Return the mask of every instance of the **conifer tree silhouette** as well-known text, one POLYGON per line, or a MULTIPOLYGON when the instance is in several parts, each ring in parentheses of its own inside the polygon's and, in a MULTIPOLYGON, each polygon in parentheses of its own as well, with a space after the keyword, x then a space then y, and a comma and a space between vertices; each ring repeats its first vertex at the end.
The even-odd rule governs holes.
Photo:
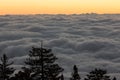
POLYGON ((107 74, 107 71, 102 69, 96 69, 92 71, 86 76, 88 77, 84 79, 86 80, 110 80, 110 76, 105 75, 107 74))
POLYGON ((63 74, 60 76, 60 80, 64 80, 64 75, 63 74))
POLYGON ((115 77, 111 80, 117 80, 117 78, 115 77))
POLYGON ((58 64, 54 63, 57 59, 56 55, 55 57, 54 54, 53 55, 52 50, 50 49, 43 48, 41 44, 41 47, 39 48, 32 47, 32 50, 30 52, 29 57, 30 58, 26 59, 25 64, 27 64, 32 72, 33 79, 36 80, 57 80, 59 76, 60 72, 64 71, 63 70, 63 68, 61 68, 58 64))
POLYGON ((29 68, 23 67, 21 72, 20 70, 19 72, 15 74, 16 75, 9 80, 33 80, 31 76, 31 70, 30 72, 29 68))
POLYGON ((11 67, 10 67, 13 63, 14 62, 9 62, 9 60, 7 56, 5 55, 7 54, 3 54, 0 60, 1 60, 0 63, 0 80, 8 80, 9 79, 11 74, 13 73, 15 69, 11 67))
POLYGON ((70 80, 80 80, 81 79, 78 73, 78 69, 76 65, 74 65, 73 69, 72 78, 71 76, 70 80))

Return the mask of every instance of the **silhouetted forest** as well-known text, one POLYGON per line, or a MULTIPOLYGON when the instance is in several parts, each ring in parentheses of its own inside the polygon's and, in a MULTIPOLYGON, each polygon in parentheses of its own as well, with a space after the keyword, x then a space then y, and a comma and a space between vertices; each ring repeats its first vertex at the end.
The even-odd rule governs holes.
MULTIPOLYGON (((14 62, 10 62, 10 61, 6 54, 4 54, 2 55, 0 61, 1 59, 0 64, 0 80, 66 80, 64 79, 64 75, 63 73, 64 69, 56 63, 55 62, 58 58, 52 53, 52 49, 43 48, 42 45, 40 48, 36 47, 31 47, 33 48, 29 51, 28 58, 23 62, 27 65, 23 67, 22 66, 21 71, 17 72, 18 73, 14 73, 15 72, 15 69, 10 65, 13 65, 14 62), (13 76, 13 73, 15 74, 13 76)), ((82 80, 117 80, 116 77, 115 77, 111 79, 111 78, 112 77, 107 75, 107 71, 103 69, 96 69, 98 68, 95 69, 88 73, 84 79, 82 80)), ((69 79, 70 80, 80 80, 82 79, 80 75, 79 76, 78 67, 75 65, 74 64, 71 76, 69 79)))

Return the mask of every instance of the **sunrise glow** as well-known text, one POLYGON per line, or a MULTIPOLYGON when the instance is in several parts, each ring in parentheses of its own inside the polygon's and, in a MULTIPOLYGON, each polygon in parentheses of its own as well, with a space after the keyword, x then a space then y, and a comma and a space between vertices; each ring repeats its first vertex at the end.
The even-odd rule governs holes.
POLYGON ((106 13, 120 13, 120 0, 0 0, 0 14, 73 14, 90 13, 97 13, 101 14, 106 13))

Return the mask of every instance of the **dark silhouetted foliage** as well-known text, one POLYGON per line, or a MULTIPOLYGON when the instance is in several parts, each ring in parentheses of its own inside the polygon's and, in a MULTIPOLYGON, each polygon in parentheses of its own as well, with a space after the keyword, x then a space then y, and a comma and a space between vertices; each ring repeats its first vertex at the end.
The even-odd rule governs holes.
POLYGON ((102 69, 96 69, 92 71, 86 76, 88 77, 84 79, 86 80, 110 80, 110 76, 105 75, 107 74, 107 71, 102 69))
POLYGON ((64 80, 64 75, 63 74, 60 76, 60 80, 64 80))
POLYGON ((81 79, 78 73, 78 69, 76 65, 74 65, 72 75, 73 76, 69 79, 72 80, 80 80, 81 79))
POLYGON ((33 80, 31 76, 31 70, 30 72, 29 68, 27 68, 23 67, 23 69, 22 67, 23 71, 19 71, 19 72, 15 74, 16 75, 9 80, 33 80))
POLYGON ((55 55, 54 57, 54 54, 53 54, 51 49, 41 48, 43 47, 39 48, 34 48, 34 46, 30 52, 29 57, 30 58, 26 59, 25 64, 27 64, 28 65, 30 70, 31 70, 32 75, 34 75, 33 78, 33 79, 38 80, 57 80, 59 76, 60 72, 64 71, 63 70, 58 64, 54 63, 57 59, 55 55))
POLYGON ((13 63, 14 62, 9 62, 9 60, 7 56, 5 55, 7 54, 3 54, 2 58, 1 56, 0 67, 0 80, 8 80, 9 79, 11 74, 13 73, 15 69, 14 69, 11 67, 10 67, 13 63))
MULTIPOLYGON (((64 80, 64 78, 63 74, 59 74, 63 71, 63 67, 62 69, 57 63, 54 62, 57 60, 57 57, 53 54, 51 49, 49 49, 43 48, 41 45, 41 48, 37 48, 33 47, 30 51, 29 55, 25 62, 26 66, 24 67, 22 67, 21 71, 20 71, 14 75, 11 75, 14 73, 15 69, 11 67, 10 67, 13 63, 14 62, 10 62, 7 56, 5 55, 7 54, 3 54, 0 60, 0 80, 64 80)), ((93 70, 87 75, 85 76, 87 77, 83 79, 85 80, 117 80, 117 78, 115 77, 111 79, 109 78, 111 77, 107 75, 107 71, 102 69, 97 69, 97 68, 93 70)), ((73 72, 72 72, 70 80, 79 80, 82 78, 79 75, 77 66, 75 64, 73 67, 73 72)))
POLYGON ((111 80, 117 80, 117 78, 115 77, 111 80))

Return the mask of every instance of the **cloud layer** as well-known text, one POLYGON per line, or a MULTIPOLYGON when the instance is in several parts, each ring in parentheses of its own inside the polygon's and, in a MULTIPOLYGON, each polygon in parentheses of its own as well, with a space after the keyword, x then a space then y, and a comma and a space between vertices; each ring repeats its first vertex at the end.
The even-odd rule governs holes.
POLYGON ((71 70, 74 64, 76 64, 79 68, 80 74, 82 75, 97 67, 98 68, 103 68, 108 70, 110 74, 111 75, 115 75, 119 77, 120 75, 117 73, 120 72, 120 15, 105 15, 89 14, 87 15, 25 15, 12 15, 0 16, 0 47, 1 55, 2 53, 6 53, 11 59, 15 61, 15 66, 18 66, 23 65, 24 59, 28 56, 26 56, 33 45, 34 46, 39 47, 42 39, 44 42, 44 46, 50 48, 52 48, 53 52, 59 59, 58 61, 61 66, 64 67, 65 71, 64 72, 67 77, 71 76, 70 75, 71 70))

